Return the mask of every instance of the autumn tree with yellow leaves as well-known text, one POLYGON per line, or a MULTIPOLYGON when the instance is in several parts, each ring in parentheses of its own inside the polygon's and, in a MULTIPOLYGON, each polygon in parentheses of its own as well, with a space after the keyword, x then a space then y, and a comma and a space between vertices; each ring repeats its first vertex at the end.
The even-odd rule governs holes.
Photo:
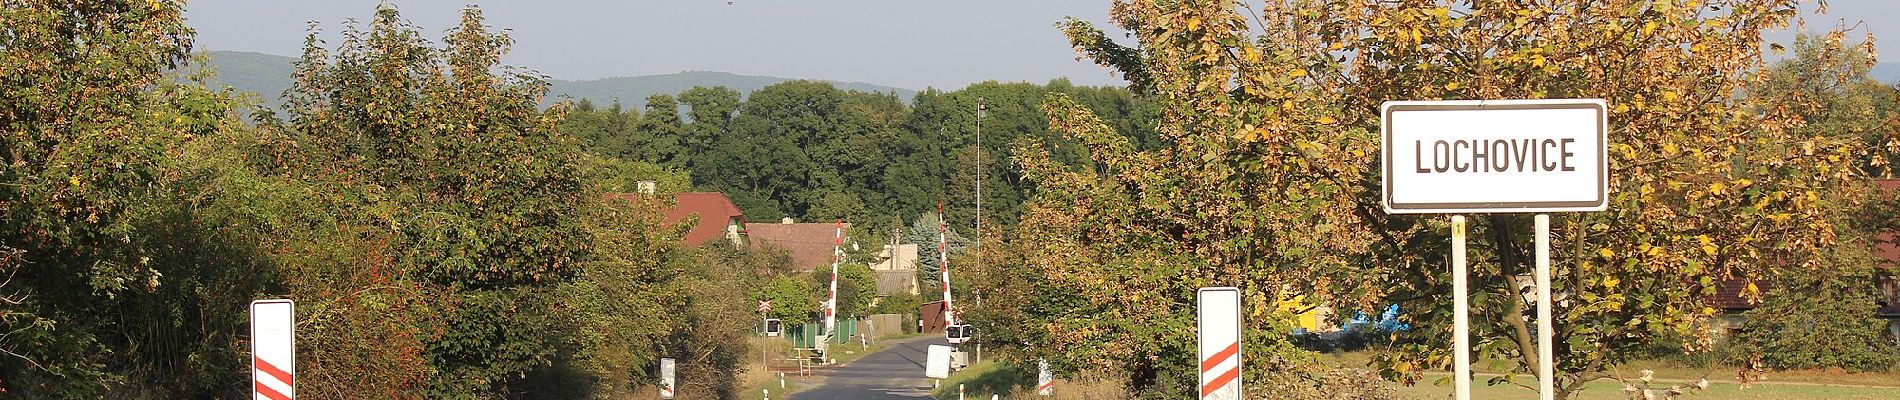
MULTIPOLYGON (((1722 283, 1792 271, 1825 272, 1821 254, 1835 244, 1835 228, 1819 198, 1862 178, 1851 164, 1866 154, 1860 141, 1802 134, 1803 120, 1784 103, 1745 95, 1763 65, 1763 31, 1796 23, 1798 2, 1779 0, 1689 1, 1600 0, 1515 2, 1306 0, 1271 2, 1114 0, 1110 16, 1133 42, 1120 41, 1089 22, 1072 19, 1059 25, 1082 54, 1118 72, 1162 105, 1160 150, 1139 151, 1085 109, 1058 95, 1045 103, 1052 127, 1090 146, 1089 165, 1056 164, 1036 143, 1020 148, 1014 160, 1042 190, 1027 204, 1022 227, 983 253, 990 270, 975 272, 993 312, 989 338, 1022 347, 1026 357, 1047 357, 1063 371, 1120 370, 1127 385, 1157 398, 1193 392, 1193 288, 1229 284, 1246 290, 1250 380, 1300 368, 1303 353, 1285 342, 1291 315, 1274 306, 1297 296, 1318 299, 1347 313, 1398 302, 1415 329, 1397 335, 1373 364, 1389 379, 1415 384, 1424 371, 1452 369, 1448 220, 1441 216, 1387 216, 1379 206, 1379 105, 1394 100, 1601 98, 1609 103, 1610 206, 1606 212, 1554 214, 1552 231, 1559 399, 1599 379, 1617 379, 1613 367, 1657 344, 1680 344, 1683 352, 1707 351, 1712 339, 1706 298, 1722 283)), ((1533 264, 1530 215, 1475 215, 1471 238, 1474 359, 1513 362, 1512 373, 1488 383, 1527 385, 1537 363, 1526 279, 1533 264)), ((1823 51, 1840 51, 1844 39, 1838 32, 1827 37, 1823 51)))

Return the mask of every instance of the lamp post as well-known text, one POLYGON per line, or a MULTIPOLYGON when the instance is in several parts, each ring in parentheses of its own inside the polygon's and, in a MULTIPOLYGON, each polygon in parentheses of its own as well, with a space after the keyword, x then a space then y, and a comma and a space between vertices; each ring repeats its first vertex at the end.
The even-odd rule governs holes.
POLYGON ((982 143, 981 128, 983 119, 986 113, 986 106, 983 98, 979 97, 977 101, 976 126, 975 133, 977 147, 976 161, 975 212, 976 212, 974 225, 976 246, 980 248, 981 235, 982 205, 983 201, 982 192, 982 186, 984 179, 984 157, 986 153, 982 143))

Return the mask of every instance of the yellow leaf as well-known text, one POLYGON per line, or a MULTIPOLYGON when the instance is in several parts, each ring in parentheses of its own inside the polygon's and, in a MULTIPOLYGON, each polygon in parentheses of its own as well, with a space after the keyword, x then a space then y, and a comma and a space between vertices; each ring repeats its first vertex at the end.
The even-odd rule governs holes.
POLYGON ((1445 90, 1457 90, 1462 87, 1461 83, 1457 82, 1450 82, 1445 85, 1445 90))
POLYGON ((1620 284, 1620 280, 1615 277, 1611 275, 1605 275, 1602 282, 1604 286, 1609 289, 1614 289, 1620 284))
POLYGON ((1615 256, 1615 252, 1611 250, 1606 248, 1599 251, 1600 256, 1604 258, 1612 258, 1615 256))
POLYGON ((1202 22, 1199 17, 1190 17, 1187 22, 1187 29, 1190 31, 1198 31, 1202 22))
POLYGON ((1333 125, 1336 121, 1335 119, 1329 116, 1321 116, 1318 120, 1319 123, 1323 125, 1333 125))

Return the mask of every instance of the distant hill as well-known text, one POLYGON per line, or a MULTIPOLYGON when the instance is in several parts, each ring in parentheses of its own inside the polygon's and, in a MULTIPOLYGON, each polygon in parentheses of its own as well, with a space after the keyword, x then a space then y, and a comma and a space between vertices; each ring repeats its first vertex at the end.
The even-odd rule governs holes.
MULTIPOLYGON (((745 75, 708 71, 689 71, 670 74, 608 78, 588 80, 552 80, 548 99, 543 106, 569 98, 575 100, 586 99, 604 107, 617 99, 628 109, 636 109, 644 106, 647 97, 656 94, 676 94, 696 86, 724 86, 746 94, 769 85, 795 79, 778 77, 745 75)), ((213 83, 229 85, 239 90, 257 94, 265 103, 274 107, 281 104, 281 94, 290 87, 293 64, 297 58, 258 53, 234 51, 211 51, 209 63, 218 70, 218 79, 213 83)), ((840 89, 882 93, 894 93, 906 103, 913 98, 916 92, 912 90, 859 82, 830 82, 840 89)))
POLYGON ((1869 72, 1870 77, 1884 84, 1894 84, 1900 81, 1900 63, 1878 63, 1873 66, 1869 72))
POLYGON ((226 51, 214 51, 210 54, 210 63, 217 71, 217 78, 211 83, 228 85, 241 91, 253 93, 267 104, 274 107, 281 104, 281 94, 291 86, 293 67, 296 58, 250 52, 226 51))

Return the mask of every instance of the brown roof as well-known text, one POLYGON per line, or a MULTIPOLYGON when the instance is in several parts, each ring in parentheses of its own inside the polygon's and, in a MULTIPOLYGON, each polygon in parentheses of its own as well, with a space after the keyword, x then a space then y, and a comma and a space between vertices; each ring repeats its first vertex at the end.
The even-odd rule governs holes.
MULTIPOLYGON (((791 254, 796 267, 800 270, 808 271, 821 266, 829 266, 832 261, 834 247, 840 225, 835 223, 766 223, 748 224, 745 229, 753 247, 775 246, 787 249, 791 254)), ((850 224, 844 223, 842 229, 849 230, 850 224)))
MULTIPOLYGON (((1708 305, 1719 310, 1736 312, 1749 310, 1757 307, 1760 303, 1751 303, 1741 295, 1750 281, 1740 279, 1729 279, 1716 282, 1717 292, 1707 299, 1708 305)), ((1756 281, 1757 289, 1765 294, 1770 288, 1769 282, 1756 281)))
MULTIPOLYGON (((743 214, 726 196, 718 192, 683 192, 675 194, 675 205, 664 213, 664 221, 669 224, 680 222, 691 216, 699 216, 695 224, 681 240, 691 245, 699 245, 711 240, 725 237, 726 226, 735 219, 743 225, 743 214)), ((641 194, 631 193, 616 193, 603 196, 609 200, 622 199, 631 201, 638 198, 641 194)))
POLYGON ((917 293, 916 270, 911 269, 907 270, 886 270, 874 271, 875 277, 876 295, 882 296, 906 294, 913 294, 917 293))
MULTIPOLYGON (((1874 241, 1875 249, 1874 254, 1890 266, 1900 261, 1900 246, 1896 246, 1896 237, 1894 232, 1877 232, 1874 241)), ((1900 189, 1900 179, 1876 179, 1872 182, 1881 190, 1893 190, 1900 189)))

